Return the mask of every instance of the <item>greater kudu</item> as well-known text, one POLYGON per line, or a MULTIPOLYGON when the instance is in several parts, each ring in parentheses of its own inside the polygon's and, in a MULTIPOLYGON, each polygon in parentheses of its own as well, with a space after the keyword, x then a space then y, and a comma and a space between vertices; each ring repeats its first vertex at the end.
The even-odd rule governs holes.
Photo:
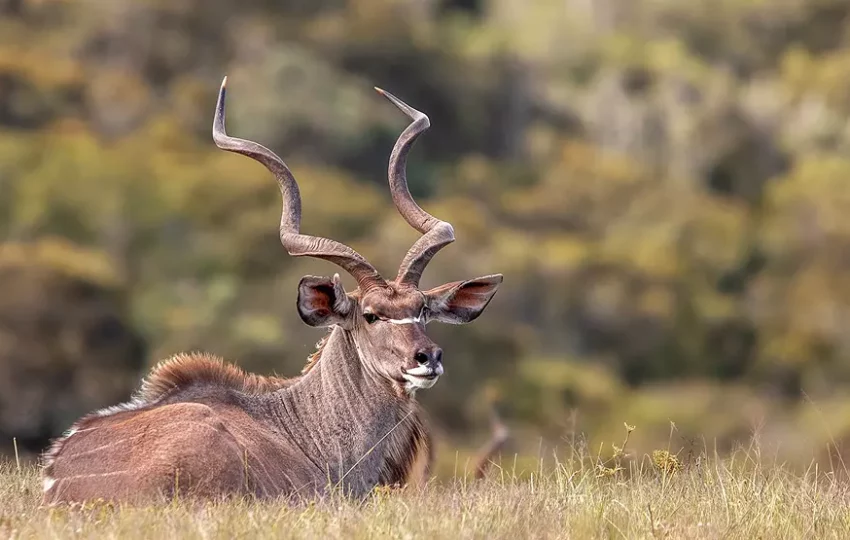
POLYGON ((388 164, 392 199, 404 219, 422 234, 403 259, 396 279, 387 282, 358 252, 334 240, 300 234, 301 203, 298 185, 288 167, 276 154, 257 143, 228 136, 225 131, 226 77, 220 89, 213 125, 213 139, 219 148, 251 157, 264 165, 277 178, 283 201, 279 238, 290 255, 323 258, 343 268, 357 280, 358 288, 346 293, 339 277, 304 276, 298 285, 297 313, 309 326, 330 328, 329 333, 301 376, 289 379, 251 375, 208 354, 180 354, 156 366, 130 402, 90 414, 74 424, 46 453, 43 474, 45 503, 91 500, 139 501, 182 494, 210 497, 252 494, 261 497, 321 495, 336 486, 357 497, 379 484, 404 483, 429 457, 429 435, 414 397, 416 390, 432 387, 443 372, 442 350, 425 335, 427 322, 467 323, 477 318, 498 290, 501 274, 450 283, 427 291, 419 290, 419 280, 428 262, 442 248, 455 240, 451 225, 428 214, 411 198, 406 179, 406 158, 417 137, 430 126, 428 117, 385 91, 377 90, 413 120, 396 141, 388 164))

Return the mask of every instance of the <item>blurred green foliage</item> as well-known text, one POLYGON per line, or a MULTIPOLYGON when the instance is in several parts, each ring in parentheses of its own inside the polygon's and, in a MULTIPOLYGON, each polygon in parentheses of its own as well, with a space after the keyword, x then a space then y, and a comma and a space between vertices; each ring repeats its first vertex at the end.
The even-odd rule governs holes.
POLYGON ((216 150, 209 132, 220 77, 230 75, 229 131, 272 147, 288 161, 303 188, 304 230, 350 243, 390 275, 415 238, 390 204, 384 167, 405 119, 371 90, 376 84, 428 113, 434 127, 418 141, 409 165, 411 188, 430 212, 454 224, 459 241, 433 261, 425 286, 497 271, 507 280, 484 316, 469 327, 431 330, 446 350, 448 377, 424 398, 436 422, 455 434, 482 418, 478 402, 495 386, 510 420, 556 436, 576 408, 595 420, 584 428, 678 415, 708 427, 708 411, 724 425, 707 431, 725 436, 748 429, 740 408, 753 391, 793 404, 804 392, 824 399, 850 380, 850 4, 844 0, 308 0, 110 0, 0 0, 0 236, 18 244, 58 236, 89 250, 90 257, 53 261, 99 280, 107 273, 127 291, 133 323, 151 343, 150 363, 185 348, 211 350, 256 371, 296 374, 321 333, 303 327, 293 308, 298 277, 337 271, 322 262, 289 258, 277 243, 278 197, 271 175, 250 160, 216 150))
POLYGON ((144 340, 128 323, 126 298, 107 258, 97 250, 87 250, 55 238, 43 238, 38 241, 23 243, 6 242, 0 252, 0 454, 14 452, 34 453, 42 450, 49 439, 63 432, 77 418, 107 404, 123 400, 136 387, 141 369, 146 361, 144 340))

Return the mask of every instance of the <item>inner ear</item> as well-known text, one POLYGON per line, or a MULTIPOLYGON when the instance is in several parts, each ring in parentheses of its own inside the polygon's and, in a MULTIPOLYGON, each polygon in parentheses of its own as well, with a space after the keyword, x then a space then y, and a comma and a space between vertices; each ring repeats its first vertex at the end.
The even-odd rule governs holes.
POLYGON ((313 327, 324 327, 342 324, 352 312, 353 302, 345 292, 338 275, 331 277, 306 276, 301 279, 298 289, 297 306, 299 315, 306 324, 313 327))
POLYGON ((481 314, 495 294, 502 281, 502 275, 497 274, 476 278, 468 281, 448 283, 425 292, 432 318, 439 321, 452 324, 464 324, 473 321, 481 314))

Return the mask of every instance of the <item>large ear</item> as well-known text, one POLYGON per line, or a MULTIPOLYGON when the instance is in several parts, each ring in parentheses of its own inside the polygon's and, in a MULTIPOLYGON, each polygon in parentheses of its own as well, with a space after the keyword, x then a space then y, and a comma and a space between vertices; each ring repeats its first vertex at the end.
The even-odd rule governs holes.
POLYGON ((424 293, 428 301, 429 318, 451 324, 464 324, 475 320, 483 311, 495 294, 503 280, 503 276, 499 274, 476 278, 466 281, 449 283, 430 290, 424 293))
POLYGON ((338 274, 335 274, 333 278, 312 276, 304 276, 299 283, 297 302, 298 313, 305 323, 313 327, 325 327, 343 323, 352 311, 353 302, 346 294, 338 274))

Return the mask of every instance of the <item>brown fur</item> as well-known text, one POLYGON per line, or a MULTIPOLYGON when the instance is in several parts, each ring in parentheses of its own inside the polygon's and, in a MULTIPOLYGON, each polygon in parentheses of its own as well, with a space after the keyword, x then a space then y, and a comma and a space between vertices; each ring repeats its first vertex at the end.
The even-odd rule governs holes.
POLYGON ((316 344, 316 351, 307 357, 307 361, 301 372, 302 374, 306 373, 312 369, 316 364, 319 359, 330 336, 330 331, 316 344))
POLYGON ((193 385, 206 384, 228 388, 249 394, 261 394, 274 391, 294 383, 298 379, 292 379, 273 376, 263 376, 246 372, 237 366, 211 354, 195 352, 178 354, 156 366, 142 386, 139 397, 145 403, 154 403, 163 397, 179 390, 193 385))
MULTIPOLYGON (((296 383, 301 377, 286 378, 252 374, 212 354, 195 352, 178 354, 154 367, 131 402, 122 407, 90 414, 77 421, 63 437, 55 440, 45 454, 43 475, 48 478, 61 477, 64 472, 56 458, 64 451, 74 451, 74 445, 107 444, 112 434, 109 428, 126 427, 139 424, 141 420, 162 417, 154 409, 164 401, 172 405, 185 402, 180 400, 181 391, 198 386, 226 388, 249 394, 261 394, 275 391, 296 383), (93 439, 95 431, 105 437, 102 441, 93 439)), ((426 480, 433 462, 431 435, 418 402, 410 402, 412 412, 403 425, 390 436, 386 460, 380 476, 379 485, 390 486, 420 485, 426 480)), ((144 488, 130 475, 122 478, 122 491, 115 495, 117 499, 127 499, 135 491, 144 488)), ((61 490, 65 498, 88 498, 87 483, 75 482, 61 490)), ((315 367, 328 340, 329 334, 317 344, 317 349, 309 358, 301 373, 306 373, 315 367)), ((96 462, 81 466, 86 474, 103 474, 96 462)), ((203 489, 214 489, 213 485, 203 485, 203 489)), ((186 409, 170 409, 173 414, 186 409)), ((174 495, 167 489, 163 496, 174 495)), ((126 453, 132 454, 132 448, 128 448, 126 453)))
POLYGON ((298 378, 254 376, 207 354, 180 354, 155 367, 131 402, 85 416, 48 450, 44 472, 44 501, 50 503, 102 498, 124 501, 187 493, 206 498, 248 495, 268 497, 320 496, 337 487, 362 497, 377 485, 403 483, 429 470, 431 436, 414 396, 418 389, 430 388, 443 373, 442 350, 425 334, 425 322, 433 320, 456 324, 471 322, 484 310, 503 280, 498 274, 455 283, 429 291, 419 291, 419 278, 433 255, 455 239, 452 226, 431 216, 416 204, 406 187, 406 158, 414 140, 430 125, 427 117, 386 92, 379 91, 414 121, 397 141, 390 158, 389 179, 395 205, 406 221, 423 235, 404 257, 396 280, 386 281, 371 264, 349 247, 330 239, 301 234, 301 200, 294 175, 278 156, 258 143, 228 136, 225 129, 226 77, 218 95, 212 137, 219 148, 251 157, 264 165, 277 179, 283 201, 280 229, 281 242, 290 255, 323 258, 347 270, 358 282, 358 290, 347 294, 339 277, 304 276, 298 284, 297 313, 307 325, 331 329, 298 378))
MULTIPOLYGON (((251 394, 272 392, 295 383, 299 378, 268 377, 246 372, 234 364, 228 363, 216 356, 203 353, 181 353, 155 367, 143 385, 140 398, 147 403, 155 403, 164 397, 197 384, 206 384, 229 388, 251 394)), ((422 482, 430 469, 433 460, 430 434, 423 418, 423 413, 418 403, 413 402, 414 413, 405 422, 410 426, 400 430, 392 438, 390 455, 381 476, 381 485, 403 485, 422 482)), ((307 373, 315 367, 329 338, 329 333, 317 343, 317 350, 309 356, 301 374, 307 373)))
MULTIPOLYGON (((433 458, 431 434, 406 379, 396 378, 393 364, 400 361, 403 371, 416 368, 415 351, 427 351, 439 366, 440 351, 425 334, 423 322, 368 324, 361 315, 365 310, 391 320, 405 321, 423 312, 423 301, 432 303, 431 314, 453 320, 458 315, 451 301, 464 299, 466 282, 436 296, 413 289, 375 289, 358 299, 362 307, 347 311, 353 322, 340 321, 319 344, 300 376, 291 379, 250 374, 211 355, 200 353, 179 354, 155 366, 131 402, 85 416, 47 450, 45 474, 45 502, 74 500, 94 494, 125 501, 125 493, 151 495, 172 493, 179 475, 190 493, 210 498, 245 492, 259 496, 293 495, 306 487, 312 493, 322 493, 319 483, 327 466, 360 468, 345 487, 361 494, 375 485, 403 485, 426 480, 433 458), (358 332, 373 332, 369 350, 361 351, 355 337, 358 332), (366 360, 383 375, 380 381, 365 376, 366 360), (114 486, 112 480, 122 475, 147 478, 145 486, 125 478, 114 486), (372 455, 371 444, 382 445, 382 450, 372 455), (210 449, 215 449, 227 455, 210 455, 210 449), (333 452, 348 453, 336 459, 333 452), (302 432, 293 439, 290 431, 302 432)), ((325 294, 339 283, 312 278, 310 288, 300 294, 325 294)), ((486 467, 491 453, 485 454, 478 469, 486 467)), ((349 472, 334 471, 341 483, 349 472)), ((483 309, 490 297, 477 304, 483 309)), ((478 282, 489 283, 491 278, 479 278, 478 282)))

